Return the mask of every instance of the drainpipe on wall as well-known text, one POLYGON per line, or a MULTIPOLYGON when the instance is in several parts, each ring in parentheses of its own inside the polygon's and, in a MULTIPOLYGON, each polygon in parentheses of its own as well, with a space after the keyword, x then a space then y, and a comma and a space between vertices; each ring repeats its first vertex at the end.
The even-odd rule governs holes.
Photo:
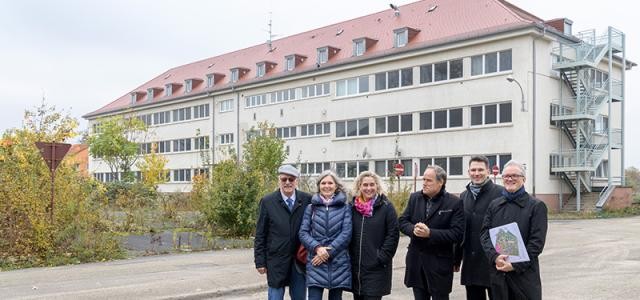
MULTIPOLYGON (((239 167, 240 165, 241 158, 240 155, 240 118, 239 120, 240 114, 240 99, 239 94, 240 93, 236 92, 236 98, 235 96, 236 102, 236 145, 237 163, 239 167)), ((235 90, 235 87, 231 89, 235 90)))
MULTIPOLYGON (((209 150, 211 155, 211 159, 209 168, 212 168, 215 163, 215 113, 216 109, 215 102, 215 97, 211 96, 211 105, 212 109, 211 114, 211 123, 212 125, 210 134, 209 132, 210 142, 210 148, 209 150)), ((209 171, 211 172, 214 170, 210 169, 209 171)))
POLYGON ((532 97, 532 155, 532 194, 535 198, 536 194, 536 133, 536 90, 537 86, 536 77, 537 72, 536 61, 536 39, 534 38, 532 42, 532 60, 533 64, 532 97))

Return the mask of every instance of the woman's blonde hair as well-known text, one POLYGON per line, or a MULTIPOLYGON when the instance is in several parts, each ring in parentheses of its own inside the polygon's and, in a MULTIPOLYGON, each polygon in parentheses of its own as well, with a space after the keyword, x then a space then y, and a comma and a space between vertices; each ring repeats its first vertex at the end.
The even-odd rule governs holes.
POLYGON ((373 178, 375 183, 376 183, 377 189, 377 194, 384 194, 385 192, 381 182, 382 182, 380 176, 375 173, 376 172, 368 171, 362 171, 356 178, 354 182, 354 186, 353 191, 356 197, 360 197, 361 198, 362 196, 360 192, 360 187, 364 179, 364 178, 369 177, 373 178))

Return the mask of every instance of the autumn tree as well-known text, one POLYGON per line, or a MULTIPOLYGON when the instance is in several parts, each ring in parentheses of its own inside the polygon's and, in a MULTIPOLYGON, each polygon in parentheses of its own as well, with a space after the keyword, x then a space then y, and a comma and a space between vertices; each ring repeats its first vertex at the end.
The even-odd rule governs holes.
POLYGON ((124 181, 133 181, 133 176, 131 172, 131 168, 136 162, 138 158, 139 142, 143 142, 146 138, 147 127, 140 119, 133 117, 129 118, 125 118, 121 116, 116 116, 98 120, 97 130, 89 134, 87 139, 90 153, 93 157, 101 158, 109 167, 112 173, 121 172, 124 174, 124 181))
POLYGON ((59 112, 44 104, 25 113, 24 127, 5 131, 0 139, 0 209, 0 269, 27 266, 42 266, 66 263, 93 261, 118 257, 121 253, 118 241, 101 219, 99 205, 100 201, 91 201, 101 198, 102 189, 95 181, 82 175, 67 164, 60 164, 56 170, 55 191, 56 210, 52 223, 47 210, 51 194, 50 172, 35 145, 36 141, 63 142, 74 137, 78 122, 67 114, 59 112))
POLYGON ((267 193, 271 192, 277 187, 277 169, 282 163, 286 156, 284 152, 284 142, 276 136, 272 126, 262 123, 258 129, 252 130, 251 138, 243 146, 243 160, 239 161, 235 155, 231 155, 230 159, 219 162, 213 167, 210 184, 204 188, 198 184, 194 196, 203 200, 202 209, 208 223, 219 233, 230 236, 249 236, 254 232, 259 199, 267 193))
POLYGON ((157 189, 158 185, 167 182, 167 173, 168 171, 165 167, 168 161, 166 157, 157 153, 157 144, 153 143, 151 147, 151 153, 144 155, 143 159, 136 164, 141 173, 141 179, 143 184, 149 188, 157 189))

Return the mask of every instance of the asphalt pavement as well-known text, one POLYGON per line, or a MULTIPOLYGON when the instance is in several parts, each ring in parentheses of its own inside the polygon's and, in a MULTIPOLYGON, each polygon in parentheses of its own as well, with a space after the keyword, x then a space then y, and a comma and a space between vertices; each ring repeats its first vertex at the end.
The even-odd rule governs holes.
MULTIPOLYGON (((118 261, 46 268, 37 268, 0 272, 0 299, 236 299, 266 299, 266 279, 254 270, 252 249, 232 249, 181 254, 143 257, 118 261)), ((550 221, 546 246, 540 258, 543 289, 543 299, 640 299, 640 217, 627 218, 560 221, 550 221)), ((402 236, 399 249, 394 259, 393 293, 384 299, 412 299, 411 290, 402 285, 407 238, 402 236)), ((459 285, 459 277, 456 273, 451 299, 464 299, 464 288, 459 285)), ((345 293, 345 299, 353 299, 349 293, 345 293)))

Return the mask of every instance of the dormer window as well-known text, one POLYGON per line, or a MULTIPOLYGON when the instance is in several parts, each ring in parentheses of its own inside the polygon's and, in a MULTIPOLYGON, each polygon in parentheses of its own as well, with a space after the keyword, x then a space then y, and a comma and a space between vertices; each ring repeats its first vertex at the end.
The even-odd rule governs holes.
POLYGON ((295 56, 292 55, 290 56, 285 57, 285 70, 288 71, 292 71, 295 67, 295 56))
POLYGON ((146 93, 144 92, 139 91, 135 91, 130 94, 131 98, 131 104, 134 104, 143 99, 146 93))
POLYGON ((152 88, 148 88, 147 91, 147 101, 149 101, 153 100, 154 96, 154 89, 152 88))
POLYGON ((237 82, 239 78, 239 70, 237 69, 232 69, 231 72, 231 82, 237 82))
POLYGON ((207 76, 207 88, 211 88, 212 87, 216 84, 223 78, 225 77, 225 75, 220 73, 213 73, 205 75, 207 76))
POLYGON ((256 77, 263 77, 266 73, 266 67, 265 63, 258 63, 257 66, 256 73, 256 77))
POLYGON ((185 80, 185 93, 190 93, 192 91, 193 87, 193 81, 192 79, 189 79, 185 80))
POLYGON ((402 28, 396 29, 392 32, 394 32, 394 47, 397 48, 403 47, 407 45, 412 38, 419 33, 419 30, 413 28, 406 27, 402 28))
POLYGON ((404 47, 408 42, 408 30, 405 28, 394 31, 394 47, 398 48, 400 47, 404 47))
POLYGON ((353 56, 360 56, 364 54, 370 47, 377 43, 377 40, 371 38, 363 37, 362 38, 358 38, 353 40, 353 56))
POLYGON ((361 38, 363 39, 357 39, 353 41, 353 56, 359 56, 363 55, 366 49, 366 44, 365 39, 361 38))
POLYGON ((237 82, 240 79, 247 73, 249 72, 249 69, 240 67, 238 67, 230 69, 231 75, 230 82, 233 83, 237 82))
POLYGON ((166 84, 165 87, 165 97, 168 97, 172 95, 172 92, 173 88, 172 90, 173 85, 171 84, 166 84))
POLYGON ((291 71, 295 69, 298 65, 302 63, 306 60, 306 56, 304 56, 297 54, 293 54, 291 55, 285 56, 285 71, 291 71))
POLYGON ((323 64, 328 62, 330 58, 334 56, 341 49, 329 46, 325 46, 317 49, 317 63, 319 64, 323 64))
POLYGON ((317 49, 317 62, 320 64, 326 63, 328 60, 328 48, 326 47, 321 48, 317 49))

